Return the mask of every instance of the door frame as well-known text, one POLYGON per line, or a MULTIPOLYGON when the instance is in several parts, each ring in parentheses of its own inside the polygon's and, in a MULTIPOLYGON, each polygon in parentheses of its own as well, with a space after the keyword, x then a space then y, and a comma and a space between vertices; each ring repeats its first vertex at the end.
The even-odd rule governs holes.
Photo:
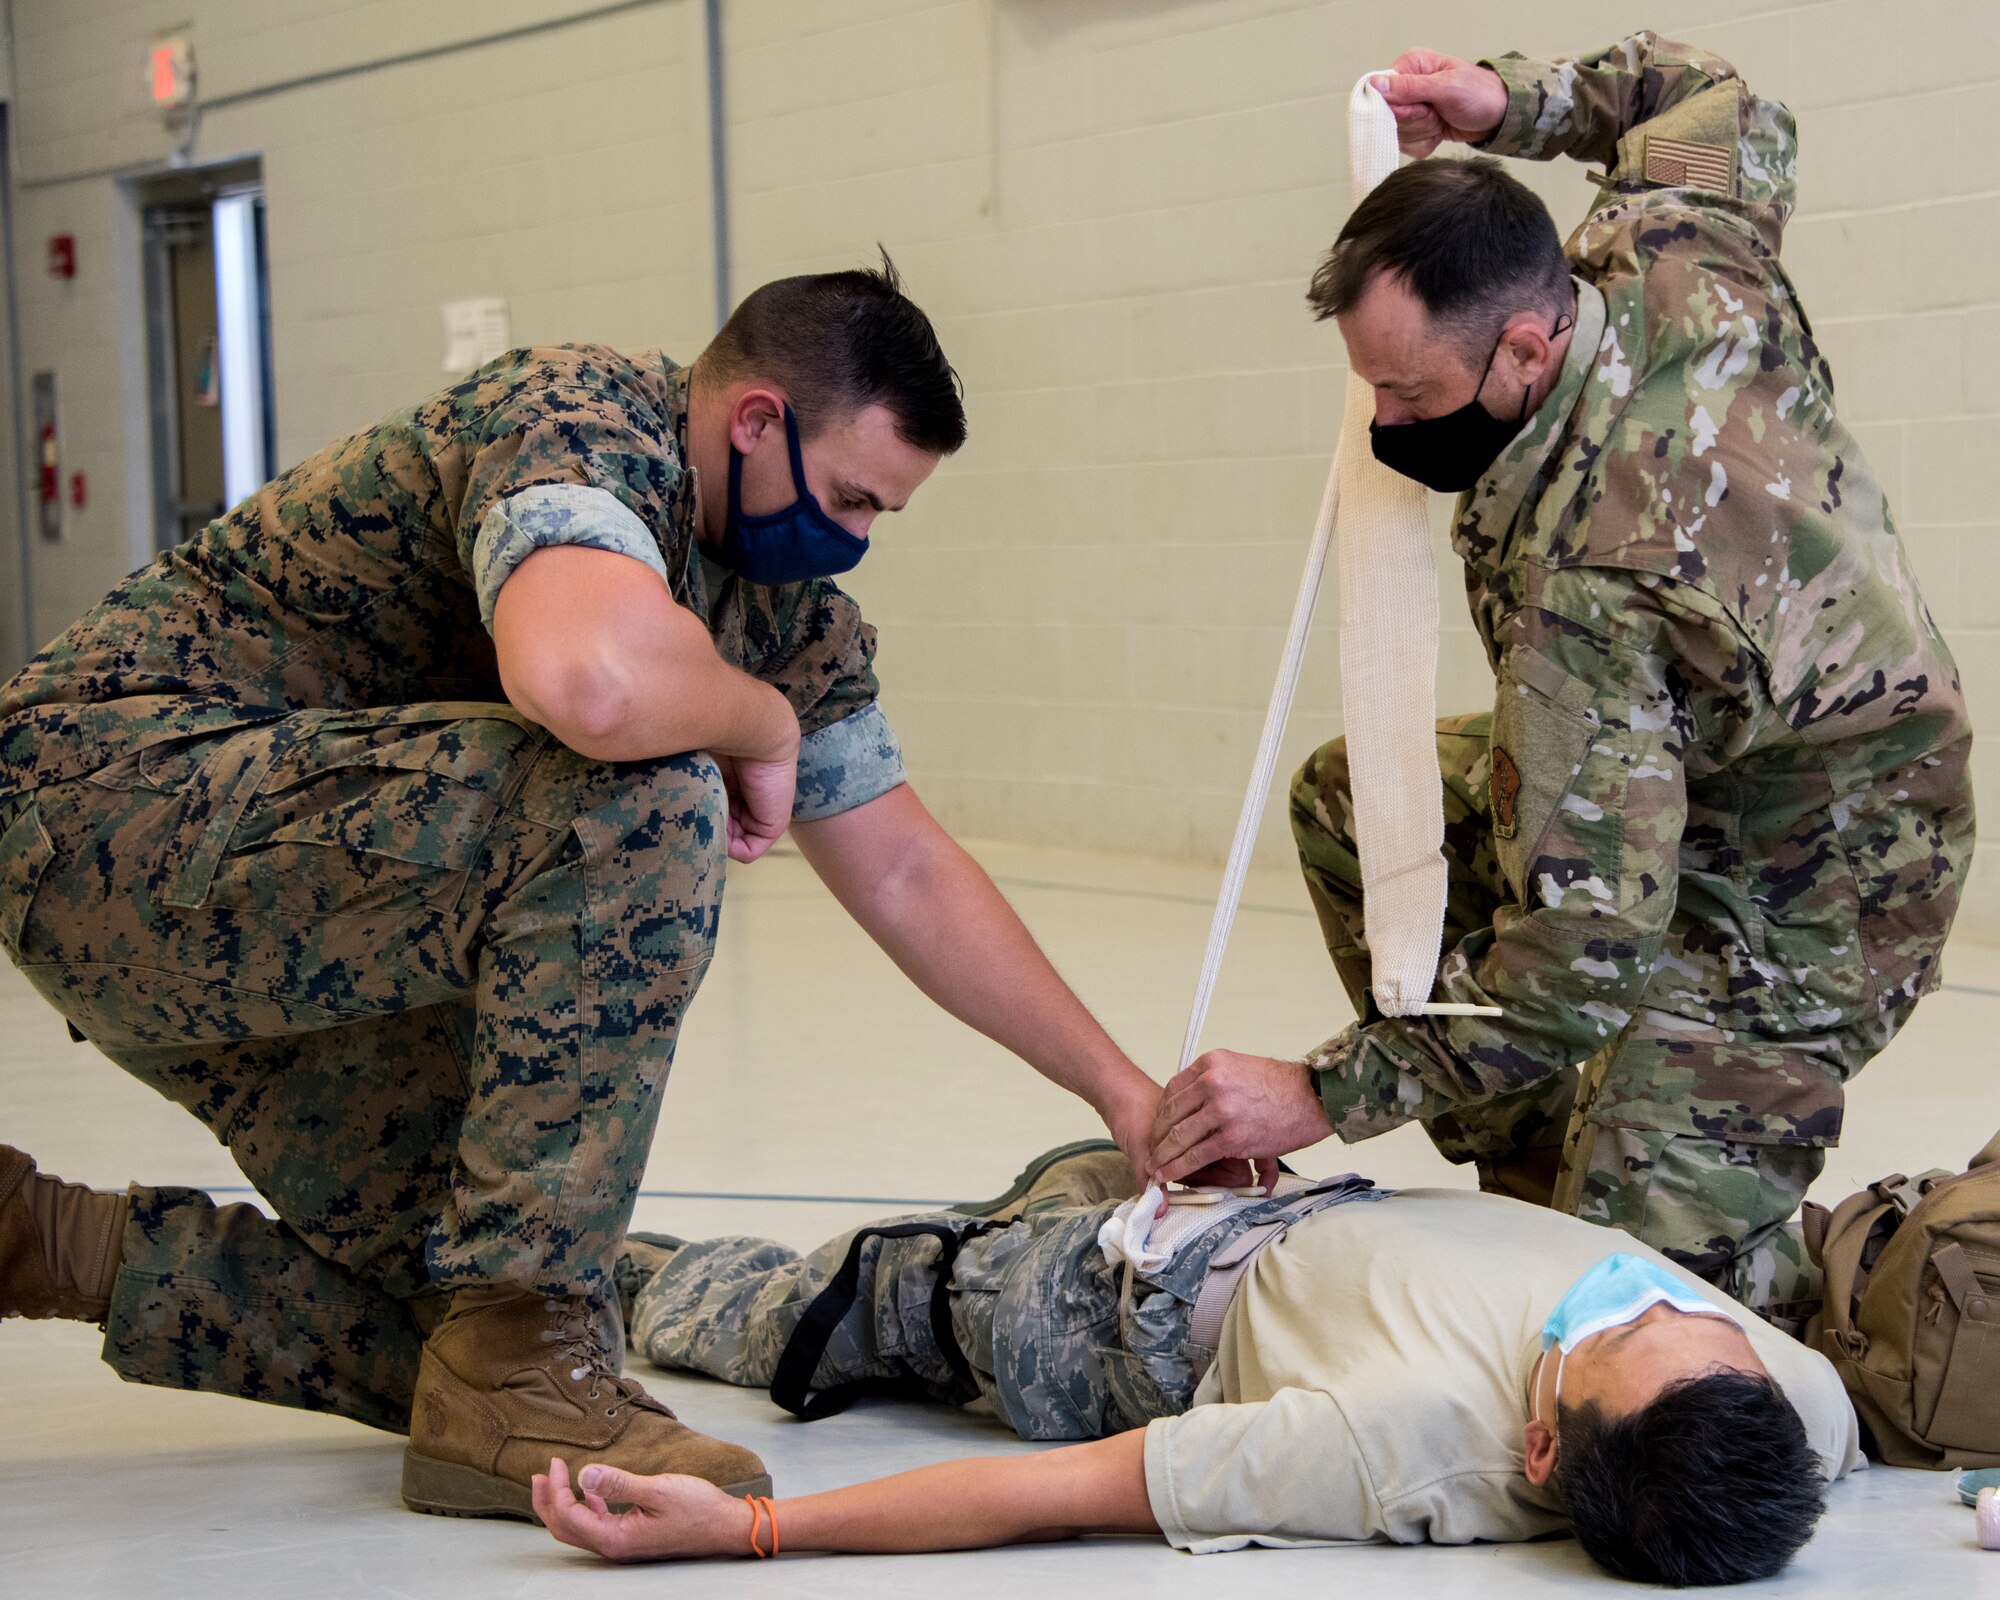
MULTIPOLYGON (((126 178, 121 182, 138 228, 140 260, 140 298, 145 370, 145 413, 150 470, 145 502, 149 508, 149 555, 172 548, 182 540, 177 370, 171 279, 167 260, 169 224, 175 213, 209 212, 216 200, 232 194, 263 193, 261 157, 248 155, 206 165, 126 178)), ((269 309, 267 290, 260 310, 265 326, 264 352, 268 453, 269 309)))

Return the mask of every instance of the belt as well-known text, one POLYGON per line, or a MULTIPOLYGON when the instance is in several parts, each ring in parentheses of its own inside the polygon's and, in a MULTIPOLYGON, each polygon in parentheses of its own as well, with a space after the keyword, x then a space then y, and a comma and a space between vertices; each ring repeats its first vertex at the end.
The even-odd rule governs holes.
POLYGON ((1190 1359, 1198 1379, 1205 1375, 1218 1350, 1226 1317, 1238 1289, 1256 1256, 1303 1218, 1358 1197, 1382 1197, 1387 1191, 1343 1185, 1302 1194, 1279 1215, 1248 1227, 1213 1256, 1191 1307, 1188 1335, 1190 1359))

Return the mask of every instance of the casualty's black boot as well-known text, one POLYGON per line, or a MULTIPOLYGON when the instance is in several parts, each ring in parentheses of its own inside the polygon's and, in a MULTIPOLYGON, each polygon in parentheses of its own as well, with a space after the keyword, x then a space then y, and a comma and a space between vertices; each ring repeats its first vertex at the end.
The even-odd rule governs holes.
POLYGON ((1129 1198, 1139 1191, 1133 1165, 1114 1141, 1100 1138, 1073 1142, 1050 1150, 1031 1161, 1006 1192, 993 1200, 957 1205, 950 1209, 961 1214, 996 1221, 1012 1221, 1032 1211, 1089 1206, 1108 1200, 1129 1198))

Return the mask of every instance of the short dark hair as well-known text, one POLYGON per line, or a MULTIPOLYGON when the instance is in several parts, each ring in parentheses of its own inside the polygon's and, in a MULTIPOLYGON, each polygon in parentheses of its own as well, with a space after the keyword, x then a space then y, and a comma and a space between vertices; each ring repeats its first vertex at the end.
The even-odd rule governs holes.
POLYGON ((894 264, 883 249, 880 267, 798 276, 769 282, 746 296, 695 363, 703 381, 723 383, 742 377, 769 379, 782 387, 806 437, 836 418, 880 402, 893 414, 899 435, 913 447, 936 455, 950 454, 963 445, 967 432, 960 379, 944 355, 929 317, 905 294, 894 264))
POLYGON ((1600 1564, 1620 1578, 1675 1586, 1727 1584, 1774 1576, 1809 1538, 1824 1506, 1819 1468, 1797 1412, 1767 1375, 1728 1371, 1673 1382, 1648 1405, 1626 1417, 1606 1418, 1594 1402, 1558 1411, 1555 1484, 1580 1545, 1600 1564))
POLYGON ((1489 157, 1419 160, 1389 175, 1356 206, 1311 282, 1307 297, 1319 320, 1340 316, 1356 305, 1379 272, 1401 279, 1470 363, 1484 356, 1509 318, 1524 308, 1569 309, 1571 268, 1552 219, 1542 200, 1489 157))

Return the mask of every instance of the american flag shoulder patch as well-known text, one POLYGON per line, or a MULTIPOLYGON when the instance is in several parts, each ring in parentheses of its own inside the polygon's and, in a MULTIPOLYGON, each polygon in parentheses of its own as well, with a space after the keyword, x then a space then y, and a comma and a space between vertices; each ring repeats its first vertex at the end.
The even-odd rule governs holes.
POLYGON ((1664 137, 1649 137, 1646 144, 1645 181, 1672 187, 1691 186, 1727 194, 1732 190, 1735 150, 1717 145, 1664 137))

